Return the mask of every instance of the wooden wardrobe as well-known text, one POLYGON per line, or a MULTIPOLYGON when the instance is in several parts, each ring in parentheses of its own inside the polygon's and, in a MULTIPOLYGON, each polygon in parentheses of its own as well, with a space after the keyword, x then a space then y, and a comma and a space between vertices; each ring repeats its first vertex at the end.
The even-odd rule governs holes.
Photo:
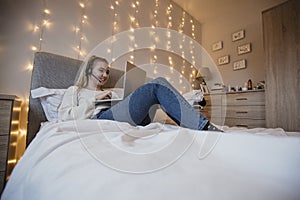
POLYGON ((287 131, 300 131, 300 51, 300 0, 289 0, 289 1, 262 12, 264 45, 265 53, 266 77, 266 126, 269 128, 275 128, 280 127, 287 131))

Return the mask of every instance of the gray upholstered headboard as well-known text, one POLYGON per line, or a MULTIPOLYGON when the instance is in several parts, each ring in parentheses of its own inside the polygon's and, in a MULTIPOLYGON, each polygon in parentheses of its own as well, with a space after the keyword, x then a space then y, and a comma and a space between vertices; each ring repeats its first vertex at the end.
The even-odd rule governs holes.
MULTIPOLYGON (((34 58, 34 65, 32 73, 31 82, 31 86, 30 90, 35 89, 39 87, 54 88, 59 89, 67 88, 73 84, 79 68, 82 63, 82 61, 63 56, 45 52, 36 52, 34 58)), ((30 94, 29 100, 28 123, 27 128, 27 132, 26 145, 28 146, 29 144, 35 136, 39 129, 41 122, 47 121, 39 99, 33 99, 30 94)), ((116 82, 123 76, 124 72, 116 69, 111 68, 110 77, 109 81, 106 84, 107 87, 114 87, 116 82)))

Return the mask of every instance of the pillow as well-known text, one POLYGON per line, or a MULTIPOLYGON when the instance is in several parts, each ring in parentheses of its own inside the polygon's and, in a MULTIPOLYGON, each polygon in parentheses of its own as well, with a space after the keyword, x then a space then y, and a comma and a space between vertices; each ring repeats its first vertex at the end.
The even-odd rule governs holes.
POLYGON ((189 102, 189 104, 193 106, 195 103, 199 103, 199 102, 203 101, 204 97, 203 98, 203 94, 201 90, 193 90, 188 92, 184 94, 183 93, 183 97, 189 102))
POLYGON ((40 101, 44 112, 46 117, 48 121, 56 121, 58 118, 58 109, 62 101, 66 89, 51 89, 43 87, 39 87, 39 88, 32 90, 31 89, 31 94, 32 98, 39 98, 40 101))

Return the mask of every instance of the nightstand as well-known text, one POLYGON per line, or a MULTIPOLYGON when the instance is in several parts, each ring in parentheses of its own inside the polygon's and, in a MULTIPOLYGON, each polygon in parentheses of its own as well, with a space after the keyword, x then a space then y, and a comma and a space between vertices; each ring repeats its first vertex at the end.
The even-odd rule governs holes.
POLYGON ((207 102, 206 106, 200 111, 203 115, 214 123, 220 125, 226 125, 232 127, 242 127, 249 128, 264 127, 266 126, 265 119, 265 94, 264 90, 251 90, 247 91, 224 93, 215 93, 203 95, 207 102))
POLYGON ((17 161, 16 158, 16 152, 17 142, 19 131, 20 124, 19 126, 21 107, 21 100, 16 97, 17 96, 11 95, 6 95, 0 94, 0 195, 17 161))

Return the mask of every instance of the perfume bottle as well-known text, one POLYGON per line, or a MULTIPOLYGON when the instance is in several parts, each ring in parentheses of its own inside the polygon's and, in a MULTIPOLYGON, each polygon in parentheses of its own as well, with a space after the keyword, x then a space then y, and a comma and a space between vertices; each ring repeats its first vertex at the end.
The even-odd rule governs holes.
POLYGON ((252 83, 251 79, 249 79, 247 85, 248 90, 252 90, 252 83))

